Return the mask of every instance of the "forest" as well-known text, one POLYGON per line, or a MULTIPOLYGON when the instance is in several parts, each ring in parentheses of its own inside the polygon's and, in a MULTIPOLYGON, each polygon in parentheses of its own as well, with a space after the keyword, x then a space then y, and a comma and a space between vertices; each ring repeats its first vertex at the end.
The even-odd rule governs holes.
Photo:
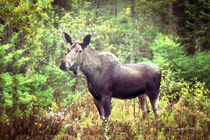
POLYGON ((155 139, 204 140, 210 139, 210 91, 210 0, 90 0, 0 0, 0 124, 0 140, 22 140, 29 139, 36 140, 40 139, 49 140, 93 140, 151 140, 155 139), (150 62, 160 67, 162 73, 159 97, 160 97, 161 114, 159 119, 155 119, 154 114, 151 110, 146 120, 142 119, 142 112, 137 98, 125 100, 112 99, 112 110, 109 121, 105 124, 101 120, 91 94, 88 90, 85 76, 80 70, 76 76, 70 71, 64 71, 60 70, 61 61, 68 52, 68 48, 62 37, 63 32, 68 33, 74 41, 81 41, 86 35, 91 34, 91 41, 89 45, 98 53, 103 51, 112 53, 117 56, 122 63, 131 63, 150 62))

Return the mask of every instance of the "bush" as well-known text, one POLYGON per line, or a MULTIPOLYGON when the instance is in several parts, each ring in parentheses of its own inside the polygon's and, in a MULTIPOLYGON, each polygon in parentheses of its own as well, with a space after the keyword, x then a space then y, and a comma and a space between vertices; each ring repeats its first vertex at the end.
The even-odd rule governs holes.
POLYGON ((166 69, 168 68, 172 71, 172 75, 177 78, 182 79, 193 82, 193 81, 198 80, 202 82, 205 82, 207 87, 210 88, 210 70, 209 72, 210 67, 209 63, 210 57, 210 52, 196 52, 196 54, 192 56, 186 56, 184 51, 181 45, 177 43, 176 43, 167 36, 164 36, 161 34, 157 36, 157 37, 151 46, 154 52, 154 62, 160 65, 162 69, 166 69))
MULTIPOLYGON (((54 66, 59 65, 61 56, 64 53, 65 49, 59 50, 63 45, 61 38, 62 31, 60 31, 53 26, 58 22, 54 17, 51 4, 52 0, 39 1, 41 0, 33 1, 7 1, 0 4, 2 11, 0 17, 0 93, 0 110, 1 108, 0 117, 1 117, 0 122, 10 122, 19 117, 28 118, 33 110, 34 106, 38 106, 40 108, 46 108, 56 103, 55 102, 54 96, 58 90, 59 94, 65 87, 65 96, 61 96, 61 98, 66 98, 67 92, 74 83, 75 79, 71 80, 63 80, 67 84, 62 84, 57 80, 65 79, 70 74, 61 72, 58 67, 56 70, 49 69, 49 67, 43 65, 43 62, 54 66), (59 40, 56 43, 55 40, 59 40)), ((72 98, 68 97, 70 99, 64 103, 66 103, 72 98)), ((71 89, 69 93, 71 94, 71 89)))

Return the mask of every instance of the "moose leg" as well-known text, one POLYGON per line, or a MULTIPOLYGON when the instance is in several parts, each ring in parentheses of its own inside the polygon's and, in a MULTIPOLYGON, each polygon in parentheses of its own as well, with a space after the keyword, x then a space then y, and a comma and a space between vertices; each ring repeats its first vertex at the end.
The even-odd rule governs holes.
POLYGON ((94 100, 94 102, 96 106, 99 113, 101 120, 103 118, 103 114, 102 101, 100 100, 95 99, 97 98, 93 98, 94 100))
POLYGON ((148 96, 145 94, 140 95, 138 96, 139 100, 139 103, 143 113, 143 119, 145 119, 146 118, 148 113, 149 113, 148 101, 146 97, 148 96))
POLYGON ((155 115, 155 117, 157 120, 160 116, 160 108, 159 101, 159 97, 157 96, 154 98, 153 96, 149 96, 152 107, 155 115))
POLYGON ((108 118, 111 112, 111 97, 109 96, 105 96, 103 97, 102 98, 102 103, 104 111, 105 122, 109 121, 108 120, 108 118))

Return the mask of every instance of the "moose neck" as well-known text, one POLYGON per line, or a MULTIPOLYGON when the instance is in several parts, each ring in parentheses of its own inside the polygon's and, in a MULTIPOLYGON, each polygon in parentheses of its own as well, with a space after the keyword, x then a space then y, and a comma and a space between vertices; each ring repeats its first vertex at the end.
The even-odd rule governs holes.
POLYGON ((98 55, 90 48, 86 48, 84 52, 83 59, 83 60, 80 66, 81 71, 84 73, 88 81, 92 80, 98 77, 102 70, 102 65, 100 60, 100 56, 99 58, 98 55))

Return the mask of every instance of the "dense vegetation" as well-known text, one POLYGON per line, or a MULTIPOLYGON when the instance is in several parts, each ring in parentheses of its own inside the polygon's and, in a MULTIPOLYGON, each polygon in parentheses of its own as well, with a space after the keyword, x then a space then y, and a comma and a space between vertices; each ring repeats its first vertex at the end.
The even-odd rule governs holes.
POLYGON ((199 0, 195 2, 190 0, 157 0, 115 0, 48 0, 0 0, 0 123, 0 139, 29 139, 33 138, 42 139, 68 139, 149 139, 209 139, 208 131, 210 126, 210 101, 209 97, 210 79, 210 13, 210 4, 208 0, 199 0), (80 40, 89 33, 92 35, 91 45, 97 52, 104 51, 109 51, 115 54, 124 63, 135 63, 145 61, 149 61, 161 67, 163 74, 161 83, 160 98, 162 113, 160 119, 155 120, 152 112, 147 120, 142 120, 137 99, 123 101, 114 99, 112 112, 110 120, 104 128, 90 95, 87 90, 85 78, 80 72, 78 76, 74 76, 71 72, 64 72, 59 69, 61 60, 68 50, 61 36, 64 31, 70 34, 73 40, 80 40))

